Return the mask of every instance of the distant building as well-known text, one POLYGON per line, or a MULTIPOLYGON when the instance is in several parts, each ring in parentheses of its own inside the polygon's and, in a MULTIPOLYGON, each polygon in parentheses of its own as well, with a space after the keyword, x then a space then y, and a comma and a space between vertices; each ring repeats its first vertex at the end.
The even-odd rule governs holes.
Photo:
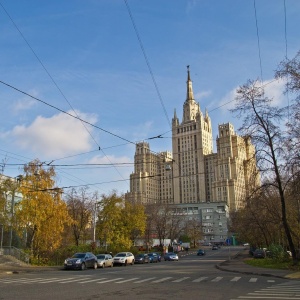
POLYGON ((225 202, 230 210, 234 211, 243 207, 245 197, 252 186, 258 184, 258 175, 252 180, 253 175, 257 175, 255 156, 255 149, 248 137, 242 137, 235 134, 233 125, 229 123, 218 125, 218 135, 216 140, 217 152, 213 153, 213 144, 211 120, 207 111, 203 114, 200 108, 200 104, 196 102, 194 98, 189 68, 187 69, 187 95, 183 107, 183 117, 180 123, 175 110, 172 122, 172 152, 153 153, 148 142, 137 143, 134 160, 134 171, 130 176, 130 192, 125 194, 125 200, 147 204, 158 203, 181 204, 225 202))

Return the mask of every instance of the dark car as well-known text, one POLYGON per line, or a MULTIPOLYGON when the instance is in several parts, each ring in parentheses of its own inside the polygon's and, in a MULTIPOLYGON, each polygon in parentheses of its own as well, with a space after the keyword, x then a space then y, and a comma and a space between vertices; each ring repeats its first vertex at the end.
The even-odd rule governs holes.
POLYGON ((177 254, 172 252, 169 252, 164 255, 164 260, 167 261, 178 261, 179 259, 177 254))
POLYGON ((157 255, 158 261, 159 262, 161 262, 161 254, 160 254, 156 252, 152 252, 157 255))
POLYGON ((134 263, 136 264, 140 264, 149 263, 150 261, 148 254, 139 254, 135 256, 135 260, 134 263))
POLYGON ((201 256, 205 255, 205 250, 201 249, 200 248, 197 252, 197 256, 201 256))
POLYGON ((218 250, 219 249, 217 245, 213 245, 212 248, 212 250, 218 250))
POLYGON ((89 252, 84 252, 86 253, 75 253, 71 258, 67 258, 64 262, 64 269, 77 269, 84 270, 87 268, 92 268, 97 269, 97 258, 93 253, 89 252))
POLYGON ((256 258, 265 258, 266 255, 264 250, 262 249, 256 249, 253 253, 253 257, 256 258))
POLYGON ((150 263, 157 263, 158 261, 158 257, 156 253, 148 253, 148 255, 150 263))

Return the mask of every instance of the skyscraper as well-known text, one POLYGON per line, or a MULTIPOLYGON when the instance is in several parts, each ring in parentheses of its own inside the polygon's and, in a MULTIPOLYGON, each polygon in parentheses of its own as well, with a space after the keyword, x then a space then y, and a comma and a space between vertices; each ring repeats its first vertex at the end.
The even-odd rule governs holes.
MULTIPOLYGON (((243 207, 245 197, 251 185, 251 176, 256 173, 255 150, 249 138, 236 135, 232 124, 229 123, 218 125, 218 136, 216 140, 217 152, 213 153, 213 141, 211 120, 207 111, 203 114, 200 108, 200 104, 195 101, 189 67, 187 66, 187 88, 186 97, 183 107, 183 115, 181 123, 175 109, 172 121, 172 152, 152 153, 149 143, 143 142, 136 144, 134 171, 130 176, 130 192, 125 194, 126 200, 140 202, 145 204, 156 203, 166 203, 173 204, 219 202, 226 202, 230 210, 236 210, 243 207)), ((255 184, 259 184, 256 176, 255 184)))

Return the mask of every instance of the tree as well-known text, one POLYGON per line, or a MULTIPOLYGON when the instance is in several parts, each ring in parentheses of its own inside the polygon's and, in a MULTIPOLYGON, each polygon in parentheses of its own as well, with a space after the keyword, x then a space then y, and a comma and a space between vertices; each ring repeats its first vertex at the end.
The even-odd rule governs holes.
POLYGON ((130 248, 133 244, 133 240, 138 236, 143 234, 145 229, 145 215, 143 206, 136 204, 126 203, 123 196, 119 196, 113 191, 109 196, 102 195, 99 204, 99 211, 97 225, 97 235, 104 245, 122 249, 130 248))
POLYGON ((80 241, 86 237, 88 228, 93 217, 93 199, 87 192, 87 188, 83 188, 79 190, 72 189, 66 196, 67 209, 69 214, 72 219, 72 223, 70 224, 72 233, 76 246, 80 245, 80 241))
POLYGON ((231 111, 236 114, 239 118, 243 117, 243 123, 240 129, 243 135, 250 138, 256 148, 256 157, 259 169, 262 176, 263 186, 275 189, 280 200, 281 216, 281 223, 283 227, 293 259, 295 264, 297 261, 297 255, 294 243, 292 238, 290 225, 288 221, 287 210, 286 189, 291 178, 288 173, 289 163, 286 159, 288 156, 288 150, 285 142, 287 139, 284 128, 284 122, 287 116, 287 107, 280 108, 273 105, 272 100, 265 96, 263 87, 256 81, 249 81, 237 90, 237 94, 235 108, 231 111))
POLYGON ((65 224, 68 224, 71 220, 68 214, 66 203, 61 198, 61 190, 54 187, 55 181, 54 182, 55 172, 53 166, 43 170, 42 164, 36 160, 24 166, 24 174, 22 182, 20 186, 20 191, 22 194, 22 199, 16 206, 16 211, 17 229, 20 235, 25 234, 27 244, 31 251, 32 258, 40 259, 44 253, 57 249, 60 245, 65 224))

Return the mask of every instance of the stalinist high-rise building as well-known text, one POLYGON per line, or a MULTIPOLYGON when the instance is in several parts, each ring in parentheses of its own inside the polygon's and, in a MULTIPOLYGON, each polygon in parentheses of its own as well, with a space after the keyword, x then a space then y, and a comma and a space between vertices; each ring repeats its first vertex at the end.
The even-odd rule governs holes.
MULTIPOLYGON (((172 122, 172 152, 165 152, 155 153, 151 151, 149 143, 143 142, 137 143, 134 161, 134 171, 130 176, 130 191, 125 196, 127 200, 146 204, 155 203, 184 204, 220 202, 227 203, 230 210, 237 210, 244 206, 244 199, 252 185, 251 176, 256 173, 255 150, 249 139, 236 135, 232 124, 228 123, 219 125, 216 142, 217 150, 213 152, 213 137, 211 120, 207 111, 201 112, 200 104, 195 101, 189 67, 187 73, 186 98, 183 105, 183 114, 181 122, 175 110, 172 122)), ((254 184, 258 184, 257 178, 254 184)))

